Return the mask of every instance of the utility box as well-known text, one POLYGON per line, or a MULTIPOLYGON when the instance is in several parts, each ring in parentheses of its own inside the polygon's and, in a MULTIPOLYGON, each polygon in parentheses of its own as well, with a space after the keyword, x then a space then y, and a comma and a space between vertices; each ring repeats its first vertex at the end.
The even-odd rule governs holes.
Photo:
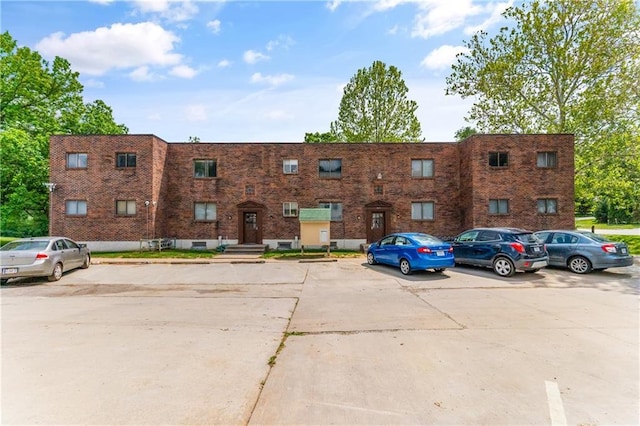
POLYGON ((303 208, 299 210, 300 232, 300 243, 304 248, 330 246, 330 233, 331 211, 329 208, 303 208))

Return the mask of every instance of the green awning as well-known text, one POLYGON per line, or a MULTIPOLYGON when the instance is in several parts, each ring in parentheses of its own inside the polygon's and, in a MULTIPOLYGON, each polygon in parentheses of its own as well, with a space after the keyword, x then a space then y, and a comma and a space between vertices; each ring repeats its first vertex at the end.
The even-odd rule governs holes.
POLYGON ((331 219, 331 210, 328 208, 303 208, 299 210, 299 222, 329 222, 331 219))

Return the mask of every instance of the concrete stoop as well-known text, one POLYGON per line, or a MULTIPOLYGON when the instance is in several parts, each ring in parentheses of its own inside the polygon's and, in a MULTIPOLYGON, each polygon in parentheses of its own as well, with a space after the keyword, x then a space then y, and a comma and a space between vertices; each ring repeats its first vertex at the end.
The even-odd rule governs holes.
POLYGON ((231 245, 227 245, 225 248, 224 253, 226 255, 255 255, 259 256, 264 254, 268 246, 264 244, 235 244, 231 245))

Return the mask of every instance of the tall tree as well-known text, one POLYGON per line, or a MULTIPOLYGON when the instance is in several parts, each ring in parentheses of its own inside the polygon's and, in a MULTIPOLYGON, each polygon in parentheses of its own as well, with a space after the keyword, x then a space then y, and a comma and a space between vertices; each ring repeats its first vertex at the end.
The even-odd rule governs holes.
POLYGON ((73 134, 117 134, 128 133, 127 127, 114 121, 111 108, 100 100, 85 104, 82 97, 83 88, 78 79, 80 74, 73 71, 67 60, 57 57, 50 63, 44 60, 39 53, 26 47, 18 47, 17 43, 7 31, 0 35, 0 135, 2 160, 0 164, 0 228, 3 232, 11 230, 19 234, 46 233, 48 228, 48 192, 43 183, 47 182, 49 173, 49 136, 56 133, 73 134))
MULTIPOLYGON (((459 55, 447 80, 447 94, 476 98, 467 118, 482 132, 523 132, 575 133, 576 137, 576 183, 577 201, 592 205, 598 197, 613 196, 597 192, 595 176, 602 177, 603 170, 611 182, 629 178, 617 173, 594 153, 610 151, 613 156, 618 152, 606 147, 623 143, 625 152, 638 144, 637 126, 640 101, 639 83, 640 75, 640 21, 637 6, 632 0, 558 0, 550 2, 535 0, 506 10, 503 15, 507 22, 493 38, 481 31, 465 43, 468 51, 459 55)), ((622 191, 615 198, 619 201, 633 194, 622 191)), ((628 176, 638 176, 637 169, 628 176)))
POLYGON ((358 70, 344 89, 337 120, 331 123, 331 133, 337 141, 348 142, 418 142, 422 140, 420 123, 415 115, 418 106, 416 102, 407 98, 408 89, 399 70, 394 66, 387 67, 382 61, 375 61, 370 67, 358 70))
POLYGON ((456 141, 461 141, 465 139, 470 136, 478 133, 476 129, 469 126, 464 126, 466 127, 461 128, 455 132, 455 137, 456 141))
POLYGON ((330 132, 320 133, 321 132, 310 133, 305 133, 304 142, 310 143, 331 142, 337 142, 335 135, 330 132))

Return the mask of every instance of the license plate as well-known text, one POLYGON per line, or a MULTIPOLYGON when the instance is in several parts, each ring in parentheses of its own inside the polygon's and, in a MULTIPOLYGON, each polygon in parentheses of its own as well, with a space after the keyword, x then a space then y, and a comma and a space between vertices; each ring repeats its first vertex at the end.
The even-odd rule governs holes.
POLYGON ((627 249, 623 247, 622 249, 621 247, 621 253, 626 255, 627 253, 627 249))
POLYGON ((437 250, 436 253, 437 256, 444 256, 445 254, 446 253, 442 250, 437 250))
POLYGON ((3 274, 14 274, 18 272, 18 268, 3 268, 2 271, 3 274))
POLYGON ((535 252, 540 252, 540 248, 535 246, 533 248, 534 253, 535 252))

